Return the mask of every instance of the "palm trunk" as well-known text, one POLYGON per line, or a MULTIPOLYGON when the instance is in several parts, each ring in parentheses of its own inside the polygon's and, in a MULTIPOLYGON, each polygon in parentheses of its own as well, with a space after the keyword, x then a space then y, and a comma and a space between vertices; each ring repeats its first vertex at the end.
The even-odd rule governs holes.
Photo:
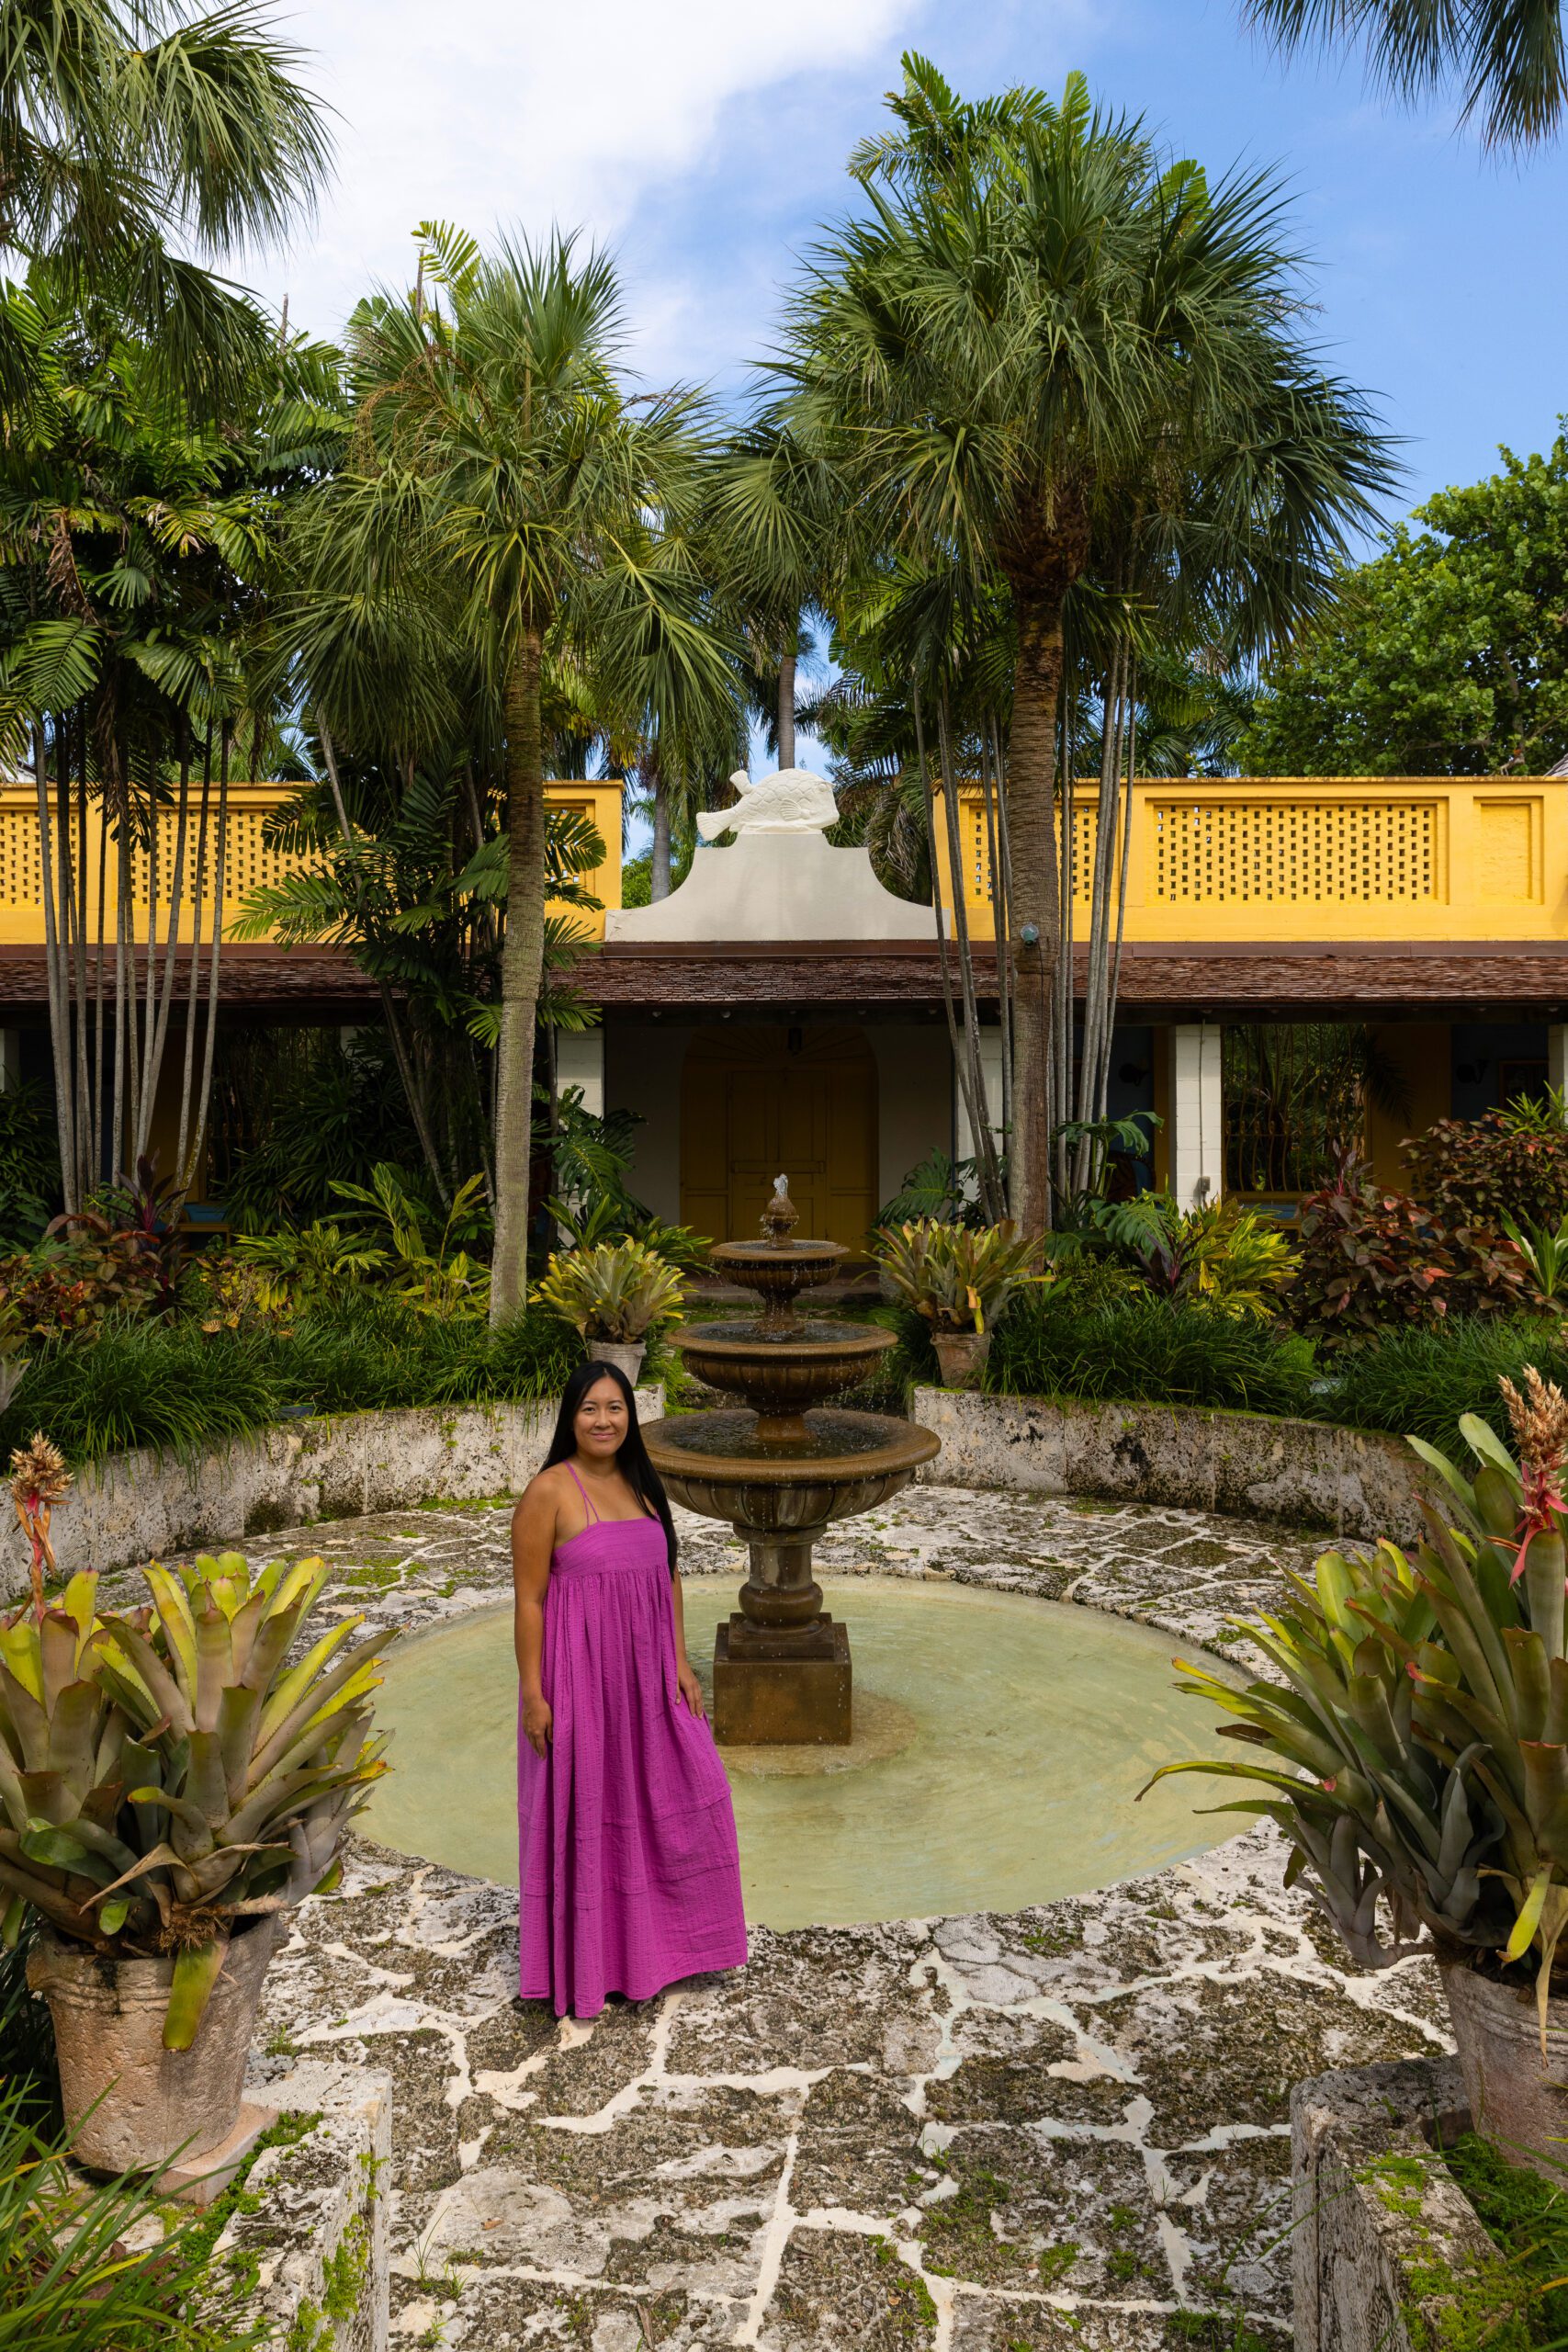
POLYGON ((778 763, 781 771, 795 766, 795 706, 797 661, 793 633, 788 647, 781 655, 779 675, 777 710, 778 763))
POLYGON ((652 779, 652 833, 649 882, 650 901, 656 903, 669 898, 671 888, 671 847, 669 793, 655 760, 652 779))
POLYGON ((502 955, 502 1008, 497 1056, 496 1152, 496 1213, 491 1305, 492 1326, 521 1310, 525 1299, 536 1005, 543 972, 545 909, 546 846, 541 710, 542 631, 527 628, 512 662, 505 685, 505 780, 509 847, 507 911, 502 955))
MULTIPOLYGON (((39 809, 42 897, 50 1026, 54 1073, 58 1145, 64 1209, 69 1214, 78 1206, 75 1189, 76 1150, 73 1108, 70 1016, 63 947, 57 926, 54 858, 44 720, 41 713, 34 729, 35 775, 39 809)), ((68 840, 59 854, 69 856, 68 840)))
POLYGON ((1014 1197, 1017 1220, 1025 1233, 1044 1232, 1050 1226, 1048 1071, 1051 997, 1059 945, 1060 893, 1054 813, 1056 732, 1063 669, 1063 624, 1060 600, 1030 602, 1018 599, 1018 655, 1008 763, 1015 990, 1013 1110, 1018 1173, 1014 1197))

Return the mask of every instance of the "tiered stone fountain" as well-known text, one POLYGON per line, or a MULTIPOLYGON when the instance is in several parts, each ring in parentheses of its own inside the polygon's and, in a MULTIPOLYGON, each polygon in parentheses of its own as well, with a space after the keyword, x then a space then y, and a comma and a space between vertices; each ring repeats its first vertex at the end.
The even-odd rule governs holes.
POLYGON ((761 1298, 761 1315, 691 1328, 677 1344, 696 1377, 743 1400, 739 1408, 671 1417, 646 1428, 649 1452, 672 1498, 696 1512, 731 1522, 750 1545, 750 1573, 736 1612, 716 1634, 713 1724, 719 1744, 848 1744, 852 1736, 852 1694, 849 1630, 822 1609, 822 1593, 812 1574, 812 1546, 830 1521, 871 1510, 898 1491, 940 1448, 932 1432, 893 1417, 811 1405, 866 1376, 894 1342, 892 1334, 872 1326, 803 1317, 795 1306, 800 1292, 828 1279, 849 1253, 841 1244, 792 1236, 799 1216, 782 1175, 762 1218, 761 1240, 722 1244, 712 1252, 714 1266, 761 1298))

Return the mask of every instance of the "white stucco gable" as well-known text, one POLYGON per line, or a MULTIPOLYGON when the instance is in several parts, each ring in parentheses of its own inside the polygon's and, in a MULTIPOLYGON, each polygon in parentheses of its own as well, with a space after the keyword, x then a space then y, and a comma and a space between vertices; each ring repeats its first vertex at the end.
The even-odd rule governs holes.
POLYGON ((829 847, 823 834, 838 815, 830 786, 808 771, 791 769, 752 783, 741 775, 733 779, 741 796, 735 807, 699 819, 700 831, 735 831, 737 837, 731 847, 698 846, 686 879, 665 899, 649 907, 610 910, 605 919, 605 943, 681 942, 687 943, 935 940, 938 935, 935 910, 897 899, 878 882, 865 847, 829 847))

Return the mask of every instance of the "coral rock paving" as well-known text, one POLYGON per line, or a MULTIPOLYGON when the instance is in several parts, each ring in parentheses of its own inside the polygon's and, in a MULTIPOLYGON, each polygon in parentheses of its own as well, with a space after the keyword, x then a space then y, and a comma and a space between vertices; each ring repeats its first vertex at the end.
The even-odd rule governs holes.
MULTIPOLYGON (((304 2052, 389 2068, 394 2079, 393 2343, 413 2346, 584 2347, 584 2352, 745 2346, 773 2352, 1031 2352, 1235 2344, 1240 2320, 1269 2346, 1289 2340, 1288 2102, 1292 2083, 1316 2071, 1448 2046, 1435 1976, 1419 1960, 1375 1977, 1351 1976, 1303 1893, 1282 1888, 1280 1840, 1266 1826, 1159 1874, 1020 1913, 755 1935, 750 1966, 578 2024, 515 1998, 516 1900, 512 1893, 356 1840, 339 1892, 305 1906, 268 1979, 260 2038, 263 2073, 304 2052)), ((1282 1569, 1305 1565, 1323 1540, 1171 1510, 1092 1507, 922 1487, 835 1532, 819 1555, 828 1572, 945 1577, 1089 1602, 1166 1626, 1189 1644, 1223 1640, 1225 1615, 1278 1600, 1282 1569)), ((505 1508, 430 1510, 292 1532, 254 1547, 261 1555, 321 1550, 334 1566, 333 1604, 418 1626, 493 1600, 507 1586, 505 1508)), ((688 1571, 739 1575, 741 1552, 709 1524, 683 1521, 688 1571)))

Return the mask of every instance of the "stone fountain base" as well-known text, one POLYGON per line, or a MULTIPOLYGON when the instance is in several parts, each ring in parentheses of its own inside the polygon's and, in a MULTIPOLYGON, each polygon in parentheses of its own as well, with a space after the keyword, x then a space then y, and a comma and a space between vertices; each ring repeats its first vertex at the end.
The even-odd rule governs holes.
POLYGON ((713 1665, 713 1719, 715 1737, 720 1746, 801 1745, 848 1746, 852 1735, 852 1677, 848 1627, 823 1612, 799 1635, 777 1635, 757 1627, 738 1612, 716 1632, 713 1665))

